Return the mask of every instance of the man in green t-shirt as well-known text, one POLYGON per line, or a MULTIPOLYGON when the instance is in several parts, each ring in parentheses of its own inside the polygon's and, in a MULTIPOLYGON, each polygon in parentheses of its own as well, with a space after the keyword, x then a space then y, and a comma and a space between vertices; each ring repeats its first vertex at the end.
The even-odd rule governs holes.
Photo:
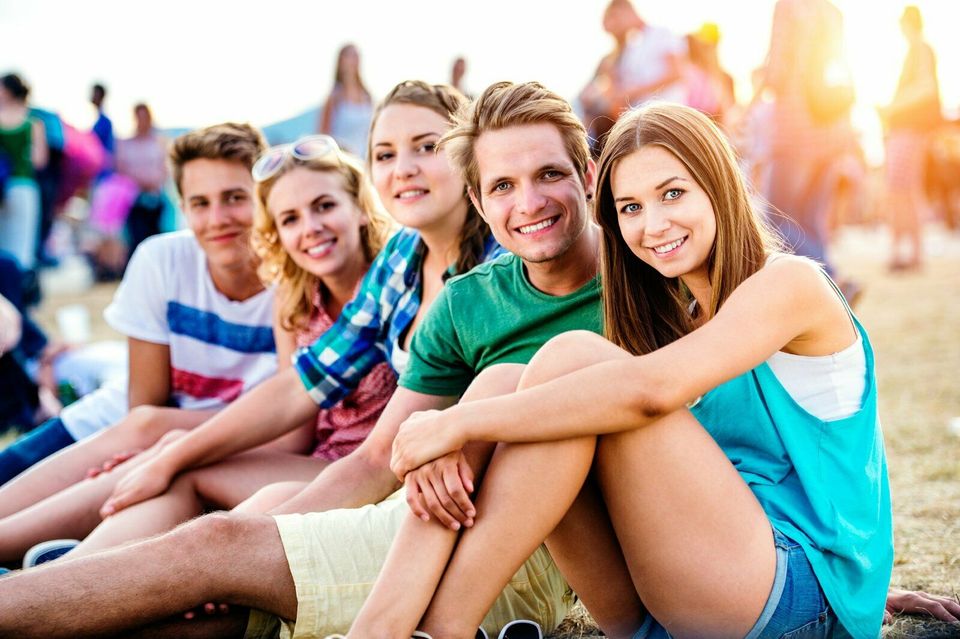
MULTIPOLYGON (((385 558, 391 536, 403 525, 406 543, 413 537, 418 561, 405 576, 401 610, 407 624, 412 610, 424 610, 456 539, 460 521, 446 513, 441 525, 412 516, 398 498, 365 508, 352 508, 384 500, 399 486, 389 467, 392 443, 400 424, 416 411, 443 409, 456 403, 513 391, 523 366, 549 337, 570 329, 601 330, 597 276, 599 231, 590 221, 589 205, 596 177, 582 125, 562 98, 535 83, 492 85, 448 137, 448 156, 464 173, 470 195, 502 245, 513 253, 449 281, 413 338, 409 367, 370 437, 356 452, 330 465, 300 495, 299 514, 257 515, 235 513, 206 516, 152 540, 0 580, 0 636, 9 631, 21 636, 71 636, 146 626, 210 600, 262 609, 251 616, 246 636, 272 636, 277 631, 274 617, 296 621, 296 634, 320 635, 345 631, 363 602, 385 558)), ((562 620, 571 601, 568 588, 545 551, 538 551, 507 589, 483 624, 492 632, 517 616, 536 618, 548 627, 562 620)), ((459 459, 443 460, 407 475, 406 483, 426 505, 437 498, 435 512, 454 512, 466 526, 472 525, 473 507, 465 492, 456 495, 459 506, 442 489, 427 495, 422 488, 454 471, 471 484, 474 468, 481 469, 492 452, 491 445, 468 446, 459 459)), ((380 614, 381 591, 355 628, 354 636, 384 637, 398 634, 390 614, 380 614)), ((227 636, 243 633, 245 615, 191 621, 190 636, 227 636)), ((173 625, 169 634, 182 637, 183 629, 173 625)))

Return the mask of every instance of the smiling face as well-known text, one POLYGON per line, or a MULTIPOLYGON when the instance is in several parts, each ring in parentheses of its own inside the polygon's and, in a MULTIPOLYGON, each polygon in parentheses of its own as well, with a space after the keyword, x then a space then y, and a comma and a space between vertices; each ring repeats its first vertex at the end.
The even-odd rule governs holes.
POLYGON ((248 167, 241 163, 227 160, 201 158, 188 161, 183 166, 180 186, 183 210, 188 224, 205 254, 211 269, 229 269, 252 264, 253 256, 249 243, 250 232, 253 219, 253 181, 248 167))
POLYGON ((636 256, 667 278, 681 277, 694 289, 709 282, 707 261, 717 236, 716 216, 708 195, 697 183, 683 164, 669 151, 659 145, 649 145, 627 155, 617 162, 612 171, 611 185, 620 231, 626 244, 636 256))
POLYGON ((266 209, 274 221, 281 245, 298 267, 322 279, 364 267, 365 262, 360 229, 366 222, 366 215, 359 209, 353 197, 345 190, 342 177, 333 171, 317 171, 299 165, 279 177, 273 185, 266 200, 266 209))
POLYGON ((475 142, 474 151, 479 172, 479 193, 470 192, 475 204, 490 226, 494 236, 503 247, 530 263, 548 262, 565 254, 580 238, 588 224, 587 190, 592 191, 594 172, 592 161, 588 167, 585 186, 568 153, 559 130, 549 122, 508 127, 482 133, 475 142))
POLYGON ((467 204, 463 195, 465 186, 462 180, 450 166, 444 153, 435 151, 437 142, 449 127, 449 123, 439 114, 425 107, 398 103, 385 107, 380 113, 371 134, 372 142, 371 177, 382 202, 392 217, 400 224, 423 231, 454 224, 459 228, 466 216, 467 204))

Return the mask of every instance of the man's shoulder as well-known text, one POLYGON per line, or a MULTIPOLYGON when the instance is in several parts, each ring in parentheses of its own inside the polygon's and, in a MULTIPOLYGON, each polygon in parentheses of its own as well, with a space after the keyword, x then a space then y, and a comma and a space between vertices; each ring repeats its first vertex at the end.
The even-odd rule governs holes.
POLYGON ((502 287, 509 284, 515 274, 519 258, 511 253, 505 253, 498 257, 478 265, 466 273, 449 278, 445 286, 453 294, 478 288, 502 287))
POLYGON ((194 266, 198 260, 198 256, 202 257, 202 251, 193 233, 188 230, 182 230, 151 236, 139 244, 130 260, 143 264, 147 263, 157 265, 162 261, 165 263, 169 261, 174 261, 179 269, 194 266))

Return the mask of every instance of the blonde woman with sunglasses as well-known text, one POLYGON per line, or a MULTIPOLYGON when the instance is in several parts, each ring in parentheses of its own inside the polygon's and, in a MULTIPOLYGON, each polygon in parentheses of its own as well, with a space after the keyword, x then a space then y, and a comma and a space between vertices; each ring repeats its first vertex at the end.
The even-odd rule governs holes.
MULTIPOLYGON (((253 241, 261 260, 260 273, 265 282, 276 284, 274 334, 281 366, 287 364, 295 348, 309 344, 331 326, 356 291, 371 262, 385 242, 389 223, 359 161, 341 152, 329 136, 311 136, 292 145, 270 149, 253 167, 256 189, 253 241)), ((76 556, 128 540, 160 532, 203 512, 205 507, 232 508, 268 483, 287 480, 308 481, 330 462, 354 450, 368 434, 395 387, 396 376, 386 361, 379 363, 361 379, 356 389, 340 402, 318 413, 313 421, 286 438, 285 445, 248 452, 181 476, 163 495, 106 519, 72 553, 76 556)), ((95 481, 82 483, 67 493, 73 502, 95 513, 103 503, 105 490, 123 474, 119 470, 95 481)), ((55 525, 46 529, 48 536, 84 533, 82 524, 70 521, 62 531, 55 525)), ((160 447, 181 434, 169 433, 160 447)), ((135 457, 130 466, 143 461, 135 457)), ((137 457, 149 457, 153 450, 137 457)))

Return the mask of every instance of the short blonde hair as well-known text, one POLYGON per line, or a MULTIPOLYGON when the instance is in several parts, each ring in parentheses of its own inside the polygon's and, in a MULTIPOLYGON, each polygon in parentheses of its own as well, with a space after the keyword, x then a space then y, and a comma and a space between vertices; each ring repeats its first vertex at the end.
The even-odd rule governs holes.
POLYGON ((265 140, 260 131, 248 124, 224 123, 188 132, 178 137, 171 146, 168 157, 172 171, 172 175, 178 191, 182 195, 183 166, 190 161, 197 159, 226 160, 240 163, 250 171, 254 162, 267 147, 265 140))
POLYGON ((335 173, 341 178, 343 188, 353 199, 356 206, 367 216, 367 223, 359 229, 365 260, 370 263, 383 247, 392 226, 360 161, 350 154, 337 150, 328 155, 308 160, 301 160, 288 156, 274 175, 256 185, 256 204, 251 242, 261 261, 258 272, 264 283, 276 283, 279 288, 278 304, 279 308, 278 316, 282 327, 288 331, 306 328, 314 309, 315 294, 321 282, 317 277, 299 267, 282 246, 274 219, 268 210, 266 203, 272 189, 280 177, 296 167, 303 167, 313 171, 335 173))
POLYGON ((485 131, 494 131, 518 125, 549 123, 558 129, 568 154, 585 186, 590 153, 585 128, 565 99, 536 82, 517 83, 499 82, 490 86, 474 101, 454 117, 455 126, 442 137, 440 144, 446 151, 449 161, 460 173, 468 186, 480 200, 480 177, 474 149, 477 140, 485 131))

